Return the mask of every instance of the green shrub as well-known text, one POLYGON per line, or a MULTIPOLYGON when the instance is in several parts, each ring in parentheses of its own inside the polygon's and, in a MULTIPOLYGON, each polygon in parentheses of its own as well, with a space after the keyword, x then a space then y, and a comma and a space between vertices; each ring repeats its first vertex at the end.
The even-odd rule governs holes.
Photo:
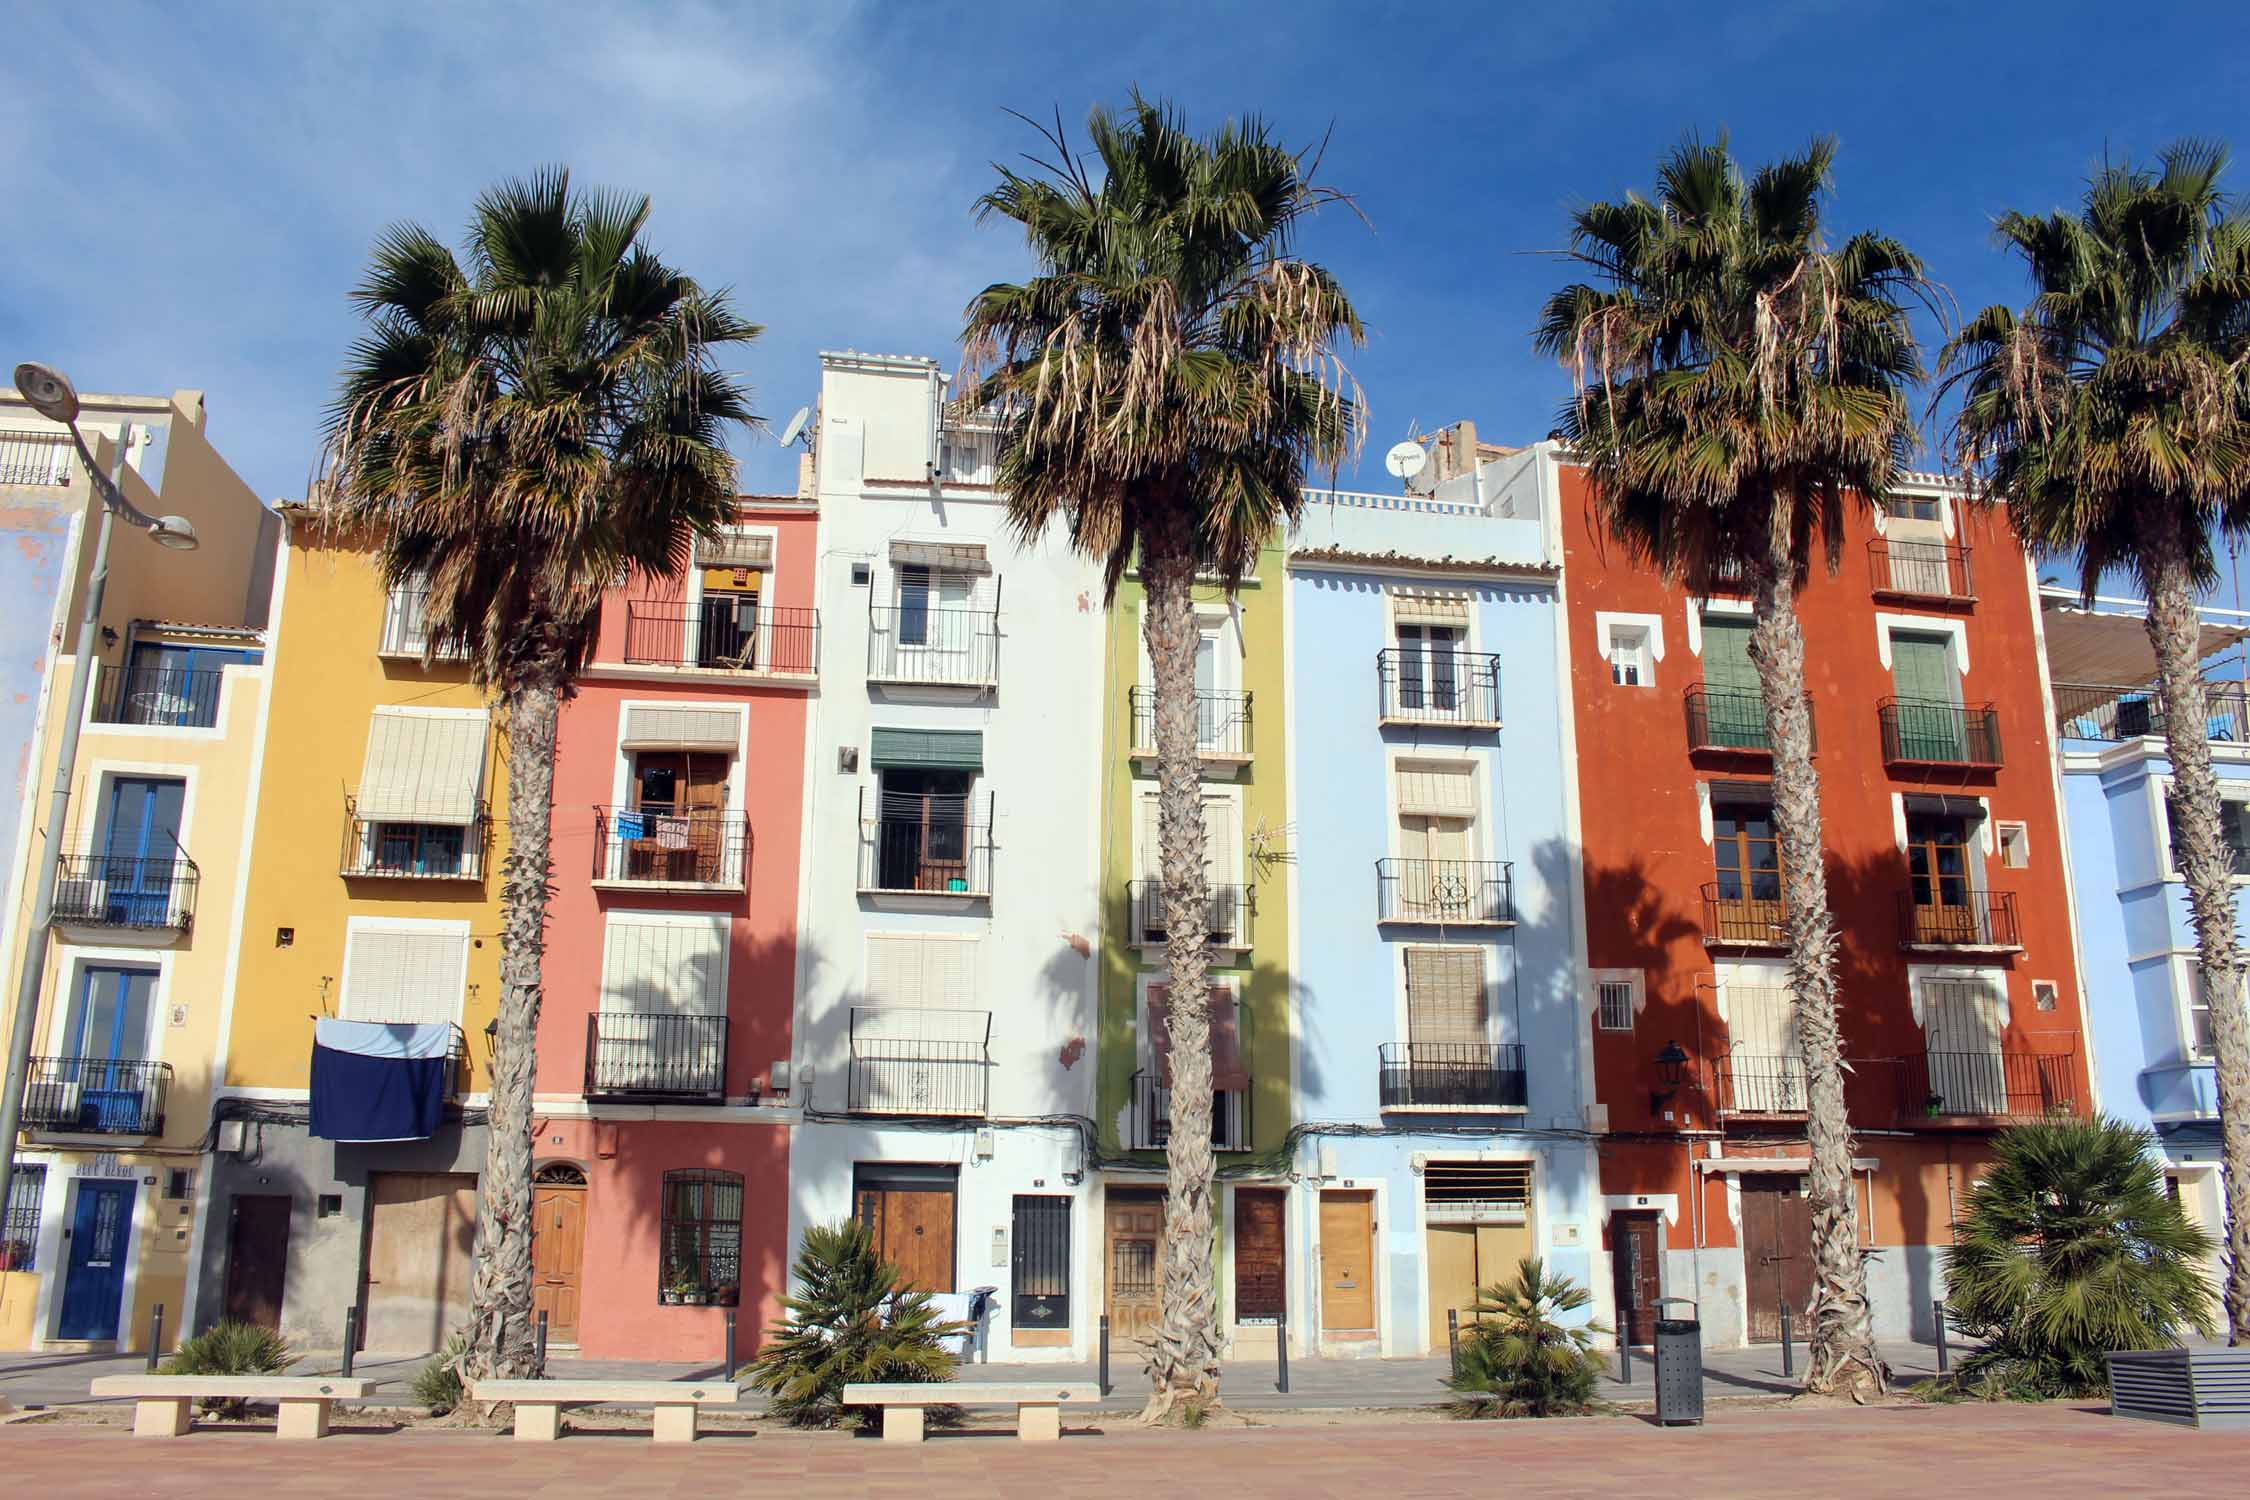
POLYGON ((1964 1358, 1950 1384, 1966 1395, 2031 1399, 2096 1395, 2107 1391, 2106 1352, 2179 1346, 2186 1331, 2212 1336, 2214 1299, 2203 1261, 2213 1245, 2166 1192, 2149 1133, 2113 1119, 2039 1121, 2005 1130, 1995 1140, 1996 1163, 1969 1194, 1944 1261, 1951 1323, 1985 1345, 1964 1358))
POLYGON ((1593 1346, 1593 1335, 1608 1330, 1595 1322, 1566 1327, 1558 1317, 1584 1309, 1591 1302, 1590 1292, 1563 1276, 1548 1276, 1539 1257, 1521 1259, 1516 1280, 1483 1288, 1474 1309, 1477 1319, 1462 1335, 1458 1372, 1443 1383, 1458 1394, 1450 1409, 1461 1417, 1540 1417, 1581 1414, 1593 1409, 1602 1363, 1593 1346))
MULTIPOLYGON (((174 1354, 161 1365, 160 1373, 170 1375, 247 1376, 281 1373, 299 1357, 278 1330, 242 1322, 223 1322, 179 1344, 174 1354)), ((243 1416, 248 1404, 243 1398, 204 1398, 200 1407, 208 1414, 231 1419, 243 1416)))
POLYGON ((792 1272, 798 1293, 782 1300, 786 1318, 752 1366, 751 1384, 769 1394, 769 1411, 799 1426, 832 1426, 848 1415, 868 1415, 868 1408, 847 1412, 840 1399, 844 1385, 856 1382, 939 1382, 953 1379, 955 1360, 940 1340, 967 1331, 966 1323, 939 1319, 925 1292, 900 1292, 898 1268, 882 1259, 864 1225, 851 1223, 809 1227, 792 1272))
POLYGON ((415 1399, 430 1408, 433 1415, 444 1416, 459 1408, 465 1398, 465 1387, 460 1368, 468 1347, 466 1330, 458 1330, 450 1335, 439 1354, 417 1372, 411 1383, 411 1391, 415 1399))

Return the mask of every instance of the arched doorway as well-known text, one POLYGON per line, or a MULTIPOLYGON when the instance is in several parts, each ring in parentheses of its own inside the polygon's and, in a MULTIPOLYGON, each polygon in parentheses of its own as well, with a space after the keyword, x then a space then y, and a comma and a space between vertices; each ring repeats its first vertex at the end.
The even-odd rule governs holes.
POLYGON ((539 1167, 534 1175, 534 1208, 533 1273, 535 1315, 546 1316, 548 1346, 574 1345, 578 1342, 581 1270, 584 1244, 586 1177, 582 1167, 569 1163, 553 1163, 539 1167))

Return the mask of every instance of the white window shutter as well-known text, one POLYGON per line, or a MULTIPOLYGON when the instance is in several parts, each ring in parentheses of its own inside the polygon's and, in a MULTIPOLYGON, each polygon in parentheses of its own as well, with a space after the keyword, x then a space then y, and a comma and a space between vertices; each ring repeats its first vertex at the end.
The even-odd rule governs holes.
POLYGON ((919 1009, 978 1010, 976 974, 980 942, 918 934, 869 934, 867 939, 866 1003, 874 1006, 919 1009))
POLYGON ((1472 821, 1478 812, 1474 778, 1474 761, 1402 761, 1398 768, 1399 812, 1472 821))
POLYGON ((353 811, 368 821, 461 825, 474 821, 480 809, 489 720, 484 712, 435 714, 394 709, 377 709, 371 719, 364 763, 353 811))
POLYGON ((360 927, 352 929, 339 1011, 342 1019, 399 1024, 459 1023, 465 982, 467 939, 464 933, 398 928, 360 927))
POLYGON ((726 1013, 725 958, 729 919, 724 915, 611 913, 605 933, 601 1007, 606 1012, 719 1015, 726 1013))

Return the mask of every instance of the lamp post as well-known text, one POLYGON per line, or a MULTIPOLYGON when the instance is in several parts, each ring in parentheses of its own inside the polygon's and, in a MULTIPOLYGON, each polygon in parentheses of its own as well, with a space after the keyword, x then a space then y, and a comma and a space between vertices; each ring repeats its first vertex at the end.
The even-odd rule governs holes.
POLYGON ((40 832, 40 854, 33 879, 33 906, 19 976, 4 1084, 0 1089, 0 1214, 9 1203, 30 1058, 36 1035, 38 1006, 52 926, 53 898, 77 750, 91 686, 113 518, 121 515, 161 545, 178 550, 192 550, 198 542, 192 525, 182 516, 150 517, 128 503, 116 482, 123 469, 124 443, 119 443, 111 474, 102 472, 77 429, 80 401, 68 377, 50 366, 28 362, 15 367, 14 383, 28 404, 41 415, 64 426, 103 506, 75 651, 72 680, 46 821, 40 832))

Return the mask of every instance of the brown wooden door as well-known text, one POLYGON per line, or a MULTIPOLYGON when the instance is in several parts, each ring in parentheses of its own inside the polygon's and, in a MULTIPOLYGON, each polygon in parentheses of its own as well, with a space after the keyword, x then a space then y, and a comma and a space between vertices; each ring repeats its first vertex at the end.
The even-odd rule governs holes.
POLYGON ((955 1231, 955 1194, 951 1188, 916 1188, 865 1186, 858 1193, 858 1218, 872 1230, 880 1254, 899 1269, 902 1286, 929 1292, 956 1291, 954 1251, 955 1231))
POLYGON ((726 788, 731 758, 715 752, 639 752, 635 764, 634 806, 654 818, 676 818, 686 821, 687 848, 667 847, 651 826, 650 836, 632 844, 630 852, 630 878, 682 882, 719 882, 725 871, 724 861, 726 788))
POLYGON ((1780 1338, 1780 1307, 1785 1300, 1790 1307, 1794 1336, 1803 1337, 1814 1279, 1811 1255, 1811 1208, 1798 1177, 1745 1174, 1741 1180, 1742 1231, 1746 1273, 1749 1334, 1751 1342, 1778 1342, 1780 1338))
POLYGON ((1375 1329, 1375 1302, 1372 1258, 1374 1225, 1373 1194, 1368 1192, 1323 1192, 1320 1197, 1321 1325, 1323 1332, 1360 1332, 1375 1329))
POLYGON ((292 1199, 286 1195, 236 1195, 231 1204, 224 1304, 225 1319, 279 1329, 282 1314, 292 1199))
POLYGON ((1162 1194, 1110 1191, 1105 1208, 1105 1305, 1114 1339, 1145 1340, 1157 1333, 1161 1310, 1161 1271, 1165 1242, 1165 1208, 1162 1194))
POLYGON ((1236 1323, 1280 1319, 1284 1295, 1285 1193, 1279 1188, 1241 1188, 1235 1194, 1234 1316, 1236 1323))
POLYGON ((548 1337, 550 1344, 575 1344, 578 1340, 580 1289, 584 1234, 585 1188, 581 1185, 541 1185, 534 1188, 533 1280, 535 1313, 544 1312, 548 1319, 548 1337))
POLYGON ((1630 1343, 1637 1345, 1651 1345, 1658 1300, 1662 1296, 1661 1271, 1657 1213, 1620 1212, 1613 1214, 1610 1227, 1617 1315, 1630 1343))
POLYGON ((363 1346, 371 1352, 420 1353, 441 1349, 450 1332, 468 1320, 478 1179, 474 1175, 431 1173, 372 1173, 369 1180, 367 1254, 363 1298, 365 1312, 363 1346))

